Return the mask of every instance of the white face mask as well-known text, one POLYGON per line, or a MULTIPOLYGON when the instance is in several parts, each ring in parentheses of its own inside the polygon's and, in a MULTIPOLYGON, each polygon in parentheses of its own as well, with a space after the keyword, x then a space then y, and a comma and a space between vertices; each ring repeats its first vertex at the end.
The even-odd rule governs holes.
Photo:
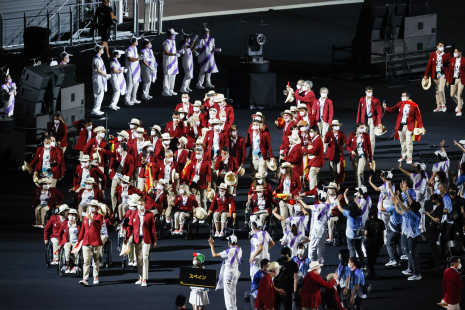
POLYGON ((182 102, 185 103, 187 103, 189 99, 187 98, 182 98, 182 102))
POLYGON ((124 188, 128 187, 128 184, 126 183, 121 183, 121 186, 124 188))
POLYGON ((135 127, 135 125, 131 124, 129 124, 130 129, 134 129, 135 127))
POLYGON ((454 57, 458 57, 460 55, 458 53, 454 53, 453 55, 454 57))
POLYGON ((92 189, 92 185, 88 184, 86 184, 85 188, 89 190, 92 189))
POLYGON ((95 207, 91 207, 90 210, 91 214, 92 213, 96 211, 96 208, 95 207))
POLYGON ((224 196, 225 194, 225 192, 223 191, 219 191, 220 196, 224 196))
POLYGON ((215 130, 219 131, 221 129, 221 125, 215 125, 214 128, 215 130))
POLYGON ((293 130, 292 131, 293 134, 298 134, 299 132, 299 130, 297 129, 295 129, 293 130))
POLYGON ((363 127, 364 128, 359 128, 358 131, 360 133, 364 133, 365 132, 365 128, 363 127))
POLYGON ((306 128, 304 127, 300 127, 300 131, 303 132, 307 131, 306 130, 306 128))
POLYGON ((261 117, 259 116, 257 116, 253 119, 260 121, 261 121, 261 117))
POLYGON ((401 99, 403 102, 407 101, 407 97, 402 96, 401 99))
POLYGON ((137 208, 133 206, 129 206, 129 208, 131 211, 135 211, 136 209, 137 208))
POLYGON ((75 216, 71 215, 68 216, 69 221, 72 221, 76 219, 75 216))
POLYGON ((277 277, 279 275, 280 271, 279 270, 275 270, 275 277, 277 277))
POLYGON ((219 103, 220 106, 224 106, 226 103, 227 102, 223 101, 219 103))
POLYGON ((180 122, 179 121, 179 119, 177 118, 172 118, 174 123, 180 122))
POLYGON ((53 141, 50 143, 51 147, 55 147, 56 146, 56 142, 54 141, 53 141))
POLYGON ((281 169, 281 173, 282 175, 286 174, 286 169, 281 169))
POLYGON ((260 198, 264 197, 263 196, 263 192, 257 192, 257 196, 260 198))
POLYGON ((226 122, 227 118, 228 117, 220 117, 220 120, 224 122, 226 122))
POLYGON ((200 160, 201 159, 202 159, 203 156, 199 154, 197 154, 195 155, 196 159, 200 160))
POLYGON ((193 259, 193 264, 194 266, 198 264, 198 261, 195 259, 193 259))
POLYGON ((321 274, 321 269, 318 269, 317 272, 319 274, 321 274))
POLYGON ((341 128, 339 126, 333 126, 333 130, 337 131, 341 128))
POLYGON ((308 87, 306 86, 302 86, 302 88, 300 88, 304 91, 307 91, 308 89, 308 87))
POLYGON ((254 130, 258 130, 259 128, 259 126, 257 125, 253 125, 252 128, 254 130))
POLYGON ((180 119, 184 119, 185 115, 181 113, 179 116, 180 116, 180 119))
POLYGON ((81 167, 86 168, 89 166, 89 162, 82 162, 81 165, 81 167))
POLYGON ((154 148, 152 147, 148 147, 147 150, 149 152, 153 152, 154 150, 154 148))
POLYGON ((182 144, 178 144, 177 147, 179 149, 181 149, 183 145, 182 144))
POLYGON ((44 146, 46 149, 50 149, 51 145, 52 144, 44 144, 44 146))
POLYGON ((163 185, 159 184, 157 184, 157 189, 162 190, 163 189, 163 185))
POLYGON ((162 143, 166 146, 168 146, 170 144, 170 140, 164 140, 162 143))
POLYGON ((439 178, 437 177, 435 177, 434 180, 435 182, 439 182, 439 178))
POLYGON ((106 133, 102 132, 99 134, 101 138, 105 138, 105 134, 106 133))
POLYGON ((328 97, 327 96, 327 93, 321 93, 321 97, 324 98, 328 97))
POLYGON ((178 191, 180 195, 183 195, 184 193, 184 189, 180 188, 178 191))
POLYGON ((235 131, 233 131, 231 132, 232 136, 236 136, 237 132, 235 131))
POLYGON ((50 185, 48 184, 46 184, 42 186, 44 190, 45 189, 49 189, 50 187, 50 185))
POLYGON ((257 184, 263 184, 263 179, 257 179, 257 184))
POLYGON ((284 115, 284 120, 288 121, 290 118, 290 117, 286 115, 285 117, 284 115))
POLYGON ((118 141, 120 141, 120 142, 124 139, 120 136, 117 137, 118 141))
POLYGON ((199 112, 200 110, 200 108, 198 107, 194 107, 193 110, 195 112, 199 112))
POLYGON ((304 249, 298 249, 297 252, 298 255, 303 255, 304 253, 304 249))
POLYGON ((460 262, 457 268, 457 269, 461 269, 462 268, 462 264, 460 262))
POLYGON ((61 122, 58 120, 54 120, 55 125, 56 124, 59 124, 61 122))
POLYGON ((92 126, 87 126, 87 128, 86 126, 87 130, 91 130, 92 128, 92 126))
POLYGON ((173 161, 173 157, 169 157, 171 158, 166 158, 166 162, 172 162, 173 161))
POLYGON ((142 134, 141 133, 137 133, 135 134, 136 138, 142 138, 142 134))
POLYGON ((306 115, 306 112, 302 111, 299 111, 299 113, 302 117, 306 115))
POLYGON ((138 205, 137 207, 139 211, 145 210, 143 209, 145 208, 144 205, 138 205))
POLYGON ((315 135, 315 133, 314 132, 310 132, 309 135, 312 139, 315 135))
POLYGON ((442 52, 443 50, 444 52, 444 47, 438 47, 438 50, 442 52))
POLYGON ((296 85, 296 88, 300 90, 301 89, 301 85, 296 85))
POLYGON ((367 97, 371 98, 373 93, 372 92, 368 92, 366 93, 367 97))

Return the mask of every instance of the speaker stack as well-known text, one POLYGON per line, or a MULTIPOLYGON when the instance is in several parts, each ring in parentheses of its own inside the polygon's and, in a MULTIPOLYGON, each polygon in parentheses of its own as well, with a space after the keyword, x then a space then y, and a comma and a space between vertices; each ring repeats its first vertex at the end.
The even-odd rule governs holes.
POLYGON ((74 64, 70 64, 66 65, 62 65, 54 66, 64 73, 64 79, 59 96, 58 95, 57 107, 56 111, 60 111, 67 126, 71 127, 74 121, 84 119, 85 115, 85 89, 84 84, 75 84, 75 68, 74 64))

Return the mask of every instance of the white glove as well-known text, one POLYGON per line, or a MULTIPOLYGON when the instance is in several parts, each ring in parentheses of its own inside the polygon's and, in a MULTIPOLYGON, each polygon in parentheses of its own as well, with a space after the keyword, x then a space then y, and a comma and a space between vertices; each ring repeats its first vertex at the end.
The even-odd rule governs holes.
POLYGON ((179 52, 178 50, 179 54, 183 55, 185 52, 185 50, 179 50, 179 52))
POLYGON ((140 60, 142 60, 143 58, 140 54, 138 58, 140 60))
POLYGON ((111 76, 112 75, 108 74, 104 77, 108 80, 109 80, 111 76))
POLYGON ((199 55, 200 54, 196 51, 195 50, 194 54, 197 58, 199 55))
POLYGON ((198 35, 195 35, 194 39, 193 37, 193 42, 194 42, 198 39, 198 35))
POLYGON ((220 48, 216 48, 215 51, 220 52, 223 50, 220 48))
POLYGON ((128 72, 128 68, 123 68, 123 72, 126 73, 128 72))
POLYGON ((182 55, 178 53, 175 53, 174 56, 176 57, 180 57, 182 55))
POLYGON ((197 175, 195 175, 193 179, 193 182, 198 182, 200 177, 197 175))

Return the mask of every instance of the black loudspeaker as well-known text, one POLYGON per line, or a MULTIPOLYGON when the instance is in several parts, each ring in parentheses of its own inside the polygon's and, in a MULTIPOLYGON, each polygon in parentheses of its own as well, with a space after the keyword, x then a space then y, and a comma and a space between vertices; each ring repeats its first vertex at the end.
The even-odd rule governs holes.
POLYGON ((34 102, 26 101, 21 99, 17 99, 15 102, 15 107, 14 115, 17 116, 36 116, 42 114, 43 104, 43 102, 34 102))
POLYGON ((235 103, 237 102, 241 105, 245 106, 250 105, 261 106, 276 105, 276 73, 269 72, 263 73, 247 73, 237 70, 230 70, 228 81, 232 81, 230 88, 230 98, 233 98, 235 103))
POLYGON ((80 107, 85 105, 85 84, 77 84, 70 87, 62 87, 60 95, 58 99, 57 111, 63 111, 80 107))
POLYGON ((422 36, 435 35, 437 31, 437 14, 429 14, 425 15, 410 17, 406 17, 405 20, 404 34, 404 38, 408 38, 422 36))
POLYGON ((62 84, 61 87, 67 87, 74 86, 75 84, 75 65, 73 64, 68 64, 66 65, 62 65, 54 66, 54 68, 56 68, 63 73, 64 73, 64 79, 62 84))
POLYGON ((48 51, 49 47, 49 39, 51 32, 49 29, 41 27, 27 27, 24 31, 23 37, 24 41, 24 48, 26 52, 37 55, 39 54, 43 54, 48 51))

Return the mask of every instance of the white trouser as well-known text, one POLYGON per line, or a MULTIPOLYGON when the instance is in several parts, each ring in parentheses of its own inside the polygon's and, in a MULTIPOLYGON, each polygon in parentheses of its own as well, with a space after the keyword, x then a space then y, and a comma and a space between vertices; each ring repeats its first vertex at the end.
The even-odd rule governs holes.
POLYGON ((251 166, 252 174, 254 177, 256 173, 260 173, 261 175, 265 176, 266 170, 266 163, 264 159, 259 160, 255 160, 251 159, 251 166))
POLYGON ((445 89, 446 83, 446 79, 443 75, 442 77, 435 79, 433 79, 433 81, 435 85, 436 97, 437 107, 441 108, 442 106, 446 104, 445 89))
POLYGON ((268 211, 266 210, 259 210, 250 216, 250 222, 253 222, 259 219, 263 226, 264 227, 266 219, 266 218, 268 215, 268 211))
POLYGON ((459 110, 463 109, 462 108, 463 101, 462 97, 462 93, 464 88, 464 85, 462 85, 461 80, 458 78, 456 78, 453 84, 450 85, 450 95, 457 105, 459 110))
MULTIPOLYGON (((116 206, 117 202, 116 189, 119 184, 120 184, 120 180, 115 177, 112 179, 111 188, 111 194, 112 206, 112 210, 114 213, 116 206)), ((124 214, 118 214, 119 218, 121 219, 124 214)))
POLYGON ((412 159, 413 147, 413 142, 412 138, 413 136, 413 132, 408 130, 408 129, 407 125, 403 125, 402 129, 398 131, 399 137, 400 138, 402 157, 407 160, 412 159))
POLYGON ((187 78, 187 76, 184 76, 182 84, 180 91, 181 93, 186 92, 187 92, 187 88, 188 90, 191 82, 191 79, 187 78))
POLYGON ((58 260, 58 255, 57 251, 59 246, 58 238, 51 238, 50 242, 51 241, 52 242, 53 250, 53 260, 58 260))
MULTIPOLYGON (((65 259, 69 264, 70 257, 70 253, 72 249, 78 243, 76 242, 68 242, 64 244, 63 248, 64 248, 65 259)), ((74 265, 77 265, 77 254, 73 254, 73 261, 74 265)))
POLYGON ((236 299, 236 288, 239 277, 239 272, 238 270, 233 268, 225 267, 223 276, 224 286, 224 295, 225 305, 227 310, 237 310, 236 299))
POLYGON ((89 278, 91 259, 93 258, 94 262, 93 267, 93 274, 94 278, 98 277, 99 271, 100 246, 82 246, 83 256, 84 261, 83 272, 83 279, 86 280, 89 278))
POLYGON ((150 81, 146 83, 143 83, 143 94, 144 96, 148 96, 149 95, 150 85, 151 87, 151 83, 150 81))
POLYGON ((139 243, 134 244, 135 248, 135 251, 137 259, 137 266, 139 277, 140 279, 147 280, 148 278, 149 262, 150 244, 146 244, 143 240, 143 236, 139 236, 139 243))
POLYGON ((311 258, 311 261, 317 261, 321 264, 325 263, 324 262, 325 245, 326 227, 325 227, 323 235, 319 237, 310 236, 310 240, 308 248, 308 257, 311 258))
POLYGON ((367 123, 369 128, 370 144, 371 142, 372 155, 374 155, 375 143, 375 134, 374 130, 375 128, 373 120, 373 118, 368 118, 368 116, 367 115, 368 120, 367 123))
MULTIPOLYGON (((289 217, 294 215, 294 206, 285 202, 282 200, 281 199, 279 203, 280 211, 280 215, 285 218, 289 217)), ((283 233, 286 231, 286 222, 281 222, 283 233)))
POLYGON ((322 139, 324 140, 325 135, 329 128, 329 124, 323 121, 322 123, 322 121, 318 121, 318 124, 317 122, 319 129, 320 133, 320 137, 324 138, 322 139))
POLYGON ((312 189, 316 186, 317 186, 318 180, 318 174, 321 168, 319 167, 310 167, 309 176, 309 188, 312 189))
MULTIPOLYGON (((135 82, 134 84, 132 77, 127 79, 127 85, 126 102, 130 102, 136 100, 137 92, 139 86, 139 82, 135 82)), ((127 74, 131 74, 129 70, 127 74)))
POLYGON ((207 73, 205 74, 199 73, 198 80, 198 84, 196 85, 202 86, 204 82, 206 76, 206 85, 211 85, 211 73, 207 73))
POLYGON ((174 215, 174 224, 175 222, 174 228, 177 230, 181 229, 179 228, 180 224, 182 224, 185 219, 189 217, 189 213, 180 211, 177 211, 174 215))
POLYGON ((145 184, 146 180, 146 178, 138 177, 137 182, 137 187, 140 191, 144 191, 145 184))
POLYGON ((448 310, 458 310, 462 309, 460 308, 460 304, 456 304, 452 305, 453 304, 448 304, 447 309, 448 310))
POLYGON ((111 104, 110 106, 115 107, 117 106, 120 96, 121 91, 118 85, 113 85, 113 83, 111 83, 112 85, 113 93, 112 97, 111 104))
POLYGON ((101 108, 101 105, 103 101, 104 96, 104 92, 103 91, 99 93, 94 92, 94 104, 93 111, 95 112, 99 112, 101 108))
POLYGON ((174 88, 176 75, 164 75, 163 84, 163 91, 166 93, 174 92, 173 91, 174 88))
POLYGON ((354 156, 352 160, 353 169, 356 176, 357 184, 358 187, 360 187, 364 178, 364 171, 366 162, 366 158, 365 157, 361 157, 359 158, 354 156))

